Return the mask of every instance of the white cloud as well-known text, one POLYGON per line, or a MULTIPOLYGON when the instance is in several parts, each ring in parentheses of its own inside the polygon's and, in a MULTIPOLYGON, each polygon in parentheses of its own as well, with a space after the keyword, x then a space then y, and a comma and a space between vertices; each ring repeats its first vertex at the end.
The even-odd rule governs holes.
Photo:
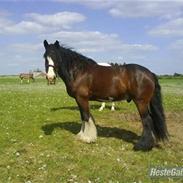
POLYGON ((3 45, 3 47, 1 47, 1 66, 0 73, 3 74, 17 74, 23 72, 28 72, 37 68, 44 70, 44 61, 43 57, 44 49, 43 45, 40 43, 18 43, 14 44, 11 44, 3 45))
POLYGON ((112 6, 117 3, 120 3, 120 0, 113 0, 115 1, 109 0, 52 0, 54 1, 64 3, 71 3, 84 5, 92 8, 99 9, 104 8, 108 8, 112 6))
POLYGON ((0 14, 1 18, 4 17, 10 16, 12 14, 6 10, 4 10, 0 9, 0 14))
POLYGON ((118 38, 117 40, 118 36, 115 34, 106 34, 96 31, 83 31, 78 32, 66 31, 60 31, 62 32, 58 32, 51 34, 49 34, 43 37, 47 37, 53 40, 58 39, 62 41, 60 42, 79 49, 81 52, 81 50, 85 52, 89 51, 92 52, 97 52, 102 51, 105 49, 113 49, 113 50, 120 46, 120 42, 118 38))
POLYGON ((161 36, 183 36, 183 18, 176 18, 178 19, 171 20, 167 22, 162 25, 158 26, 154 28, 150 31, 148 32, 152 35, 161 36))
POLYGON ((13 21, 11 21, 8 17, 9 14, 8 13, 4 11, 0 11, 0 33, 4 31, 2 30, 6 27, 13 25, 13 21))
POLYGON ((81 22, 85 20, 85 16, 82 15, 82 14, 74 12, 61 12, 57 13, 49 15, 43 15, 35 13, 28 14, 25 16, 31 20, 23 20, 17 23, 10 20, 6 18, 0 18, 0 33, 5 34, 30 34, 34 33, 39 34, 45 32, 54 31, 62 29, 66 29, 70 28, 75 24, 81 22))
POLYGON ((45 29, 46 28, 41 25, 35 22, 27 21, 21 21, 21 22, 16 24, 5 26, 4 27, 2 30, 2 33, 9 34, 19 34, 34 33, 40 33, 44 31, 45 29))
POLYGON ((115 53, 126 52, 136 52, 134 53, 141 52, 149 52, 157 50, 158 48, 150 44, 127 44, 122 42, 117 34, 106 34, 101 32, 95 31, 84 31, 76 32, 62 31, 56 33, 44 35, 41 36, 42 39, 47 38, 53 42, 56 40, 60 40, 60 44, 65 44, 77 49, 80 52, 89 54, 90 53, 104 53, 111 52, 115 53))
POLYGON ((12 49, 10 50, 12 50, 17 53, 19 52, 20 53, 25 52, 23 53, 27 52, 31 53, 34 52, 38 52, 43 49, 42 46, 42 44, 40 43, 32 44, 34 43, 15 43, 17 44, 12 44, 8 46, 12 49))
POLYGON ((41 24, 46 26, 51 27, 59 26, 59 28, 71 28, 71 27, 73 24, 81 22, 85 20, 86 18, 85 16, 81 14, 76 12, 72 12, 64 11, 65 12, 60 12, 55 14, 49 15, 44 15, 35 13, 27 14, 27 16, 31 18, 34 21, 41 24))
POLYGON ((143 0, 133 0, 129 1, 115 0, 114 1, 110 0, 54 0, 58 2, 72 3, 76 3, 84 5, 91 8, 100 9, 107 9, 109 13, 113 16, 118 17, 127 17, 131 18, 146 17, 161 17, 171 19, 169 18, 176 17, 182 15, 183 7, 183 1, 169 1, 157 0, 153 1, 143 0))
POLYGON ((116 4, 109 10, 109 11, 112 16, 121 17, 128 17, 132 18, 145 17, 159 17, 170 18, 181 15, 182 13, 183 6, 183 2, 176 2, 166 1, 168 2, 160 1, 127 1, 116 4))
POLYGON ((169 47, 170 50, 177 51, 181 53, 182 55, 183 43, 183 39, 179 39, 181 40, 178 40, 172 43, 169 47))

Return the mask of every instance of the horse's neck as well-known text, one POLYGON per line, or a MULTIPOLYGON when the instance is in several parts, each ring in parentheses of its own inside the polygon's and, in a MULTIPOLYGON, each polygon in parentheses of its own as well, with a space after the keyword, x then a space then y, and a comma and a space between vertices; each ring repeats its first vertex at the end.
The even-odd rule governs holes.
POLYGON ((65 68, 61 66, 62 67, 58 70, 58 74, 60 77, 64 82, 66 86, 67 90, 71 88, 72 85, 72 81, 69 75, 69 70, 68 70, 65 68))
POLYGON ((73 82, 74 84, 73 80, 70 79, 63 76, 64 75, 59 75, 65 84, 67 92, 72 98, 73 96, 73 82))
POLYGON ((60 65, 58 75, 59 73, 59 75, 62 79, 66 85, 67 87, 67 85, 69 86, 71 82, 72 82, 74 78, 73 77, 74 72, 74 68, 73 68, 69 65, 72 63, 69 63, 70 61, 71 60, 67 61, 64 63, 60 65))
MULTIPOLYGON (((62 62, 63 64, 60 65, 58 74, 59 74, 60 78, 61 77, 65 84, 68 92, 70 94, 68 95, 72 95, 70 93, 74 92, 73 91, 73 85, 75 81, 76 80, 77 80, 78 73, 82 73, 83 72, 82 70, 84 69, 81 69, 82 65, 83 64, 79 62, 83 62, 83 56, 82 58, 78 58, 77 54, 71 57, 70 58, 68 54, 68 58, 67 56, 65 62, 66 63, 62 62), (80 59, 82 60, 79 60, 80 59), (81 67, 80 66, 81 64, 81 67)), ((92 65, 91 62, 87 62, 87 59, 86 62, 83 66, 84 67, 89 67, 86 65, 92 65)))
POLYGON ((72 97, 74 97, 74 90, 73 92, 74 87, 73 86, 75 82, 77 79, 77 72, 76 74, 74 68, 67 66, 62 65, 59 69, 58 73, 61 78, 65 84, 67 91, 68 94, 72 97))

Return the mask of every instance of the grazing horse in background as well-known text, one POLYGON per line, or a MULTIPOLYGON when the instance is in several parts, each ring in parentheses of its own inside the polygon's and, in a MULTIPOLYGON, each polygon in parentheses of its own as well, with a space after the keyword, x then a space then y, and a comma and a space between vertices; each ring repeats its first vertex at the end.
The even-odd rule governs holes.
MULTIPOLYGON (((105 102, 102 102, 101 107, 100 106, 99 111, 101 111, 105 108, 106 104, 105 102)), ((112 66, 110 64, 106 63, 98 63, 98 65, 105 66, 107 67, 112 66)), ((115 104, 116 103, 112 102, 111 111, 115 111, 115 104)))
POLYGON ((120 65, 112 67, 106 67, 98 65, 95 61, 80 54, 70 49, 60 45, 58 41, 53 44, 49 44, 45 39, 44 43, 45 51, 44 55, 46 71, 48 71, 49 67, 53 67, 55 72, 62 78, 66 86, 67 92, 69 95, 75 99, 79 107, 82 121, 81 129, 78 134, 78 138, 83 141, 88 143, 96 141, 97 136, 97 132, 93 116, 90 112, 89 104, 89 100, 98 101, 110 101, 133 100, 139 112, 142 122, 143 129, 141 137, 134 147, 135 150, 151 150, 155 144, 155 140, 164 140, 168 138, 168 135, 165 118, 162 104, 160 87, 157 76, 146 68, 139 65, 133 64, 120 65))
POLYGON ((29 83, 31 78, 32 81, 35 81, 33 74, 34 73, 20 73, 19 78, 21 79, 21 83, 23 83, 23 79, 27 79, 28 84, 29 83))

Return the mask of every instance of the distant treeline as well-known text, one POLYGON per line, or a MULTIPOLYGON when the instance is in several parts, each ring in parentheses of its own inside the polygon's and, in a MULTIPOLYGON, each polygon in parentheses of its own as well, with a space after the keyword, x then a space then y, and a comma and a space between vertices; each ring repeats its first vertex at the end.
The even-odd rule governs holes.
POLYGON ((162 75, 158 75, 159 78, 183 78, 183 74, 177 73, 176 72, 172 75, 166 74, 162 75))

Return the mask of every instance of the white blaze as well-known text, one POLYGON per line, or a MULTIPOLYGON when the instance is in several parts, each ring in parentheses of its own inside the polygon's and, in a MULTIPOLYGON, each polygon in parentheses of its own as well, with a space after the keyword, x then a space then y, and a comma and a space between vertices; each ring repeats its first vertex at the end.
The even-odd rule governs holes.
POLYGON ((54 63, 52 59, 50 59, 52 58, 48 56, 47 58, 49 67, 48 68, 47 77, 50 78, 54 78, 56 76, 54 70, 54 68, 49 66, 54 66, 54 63))

